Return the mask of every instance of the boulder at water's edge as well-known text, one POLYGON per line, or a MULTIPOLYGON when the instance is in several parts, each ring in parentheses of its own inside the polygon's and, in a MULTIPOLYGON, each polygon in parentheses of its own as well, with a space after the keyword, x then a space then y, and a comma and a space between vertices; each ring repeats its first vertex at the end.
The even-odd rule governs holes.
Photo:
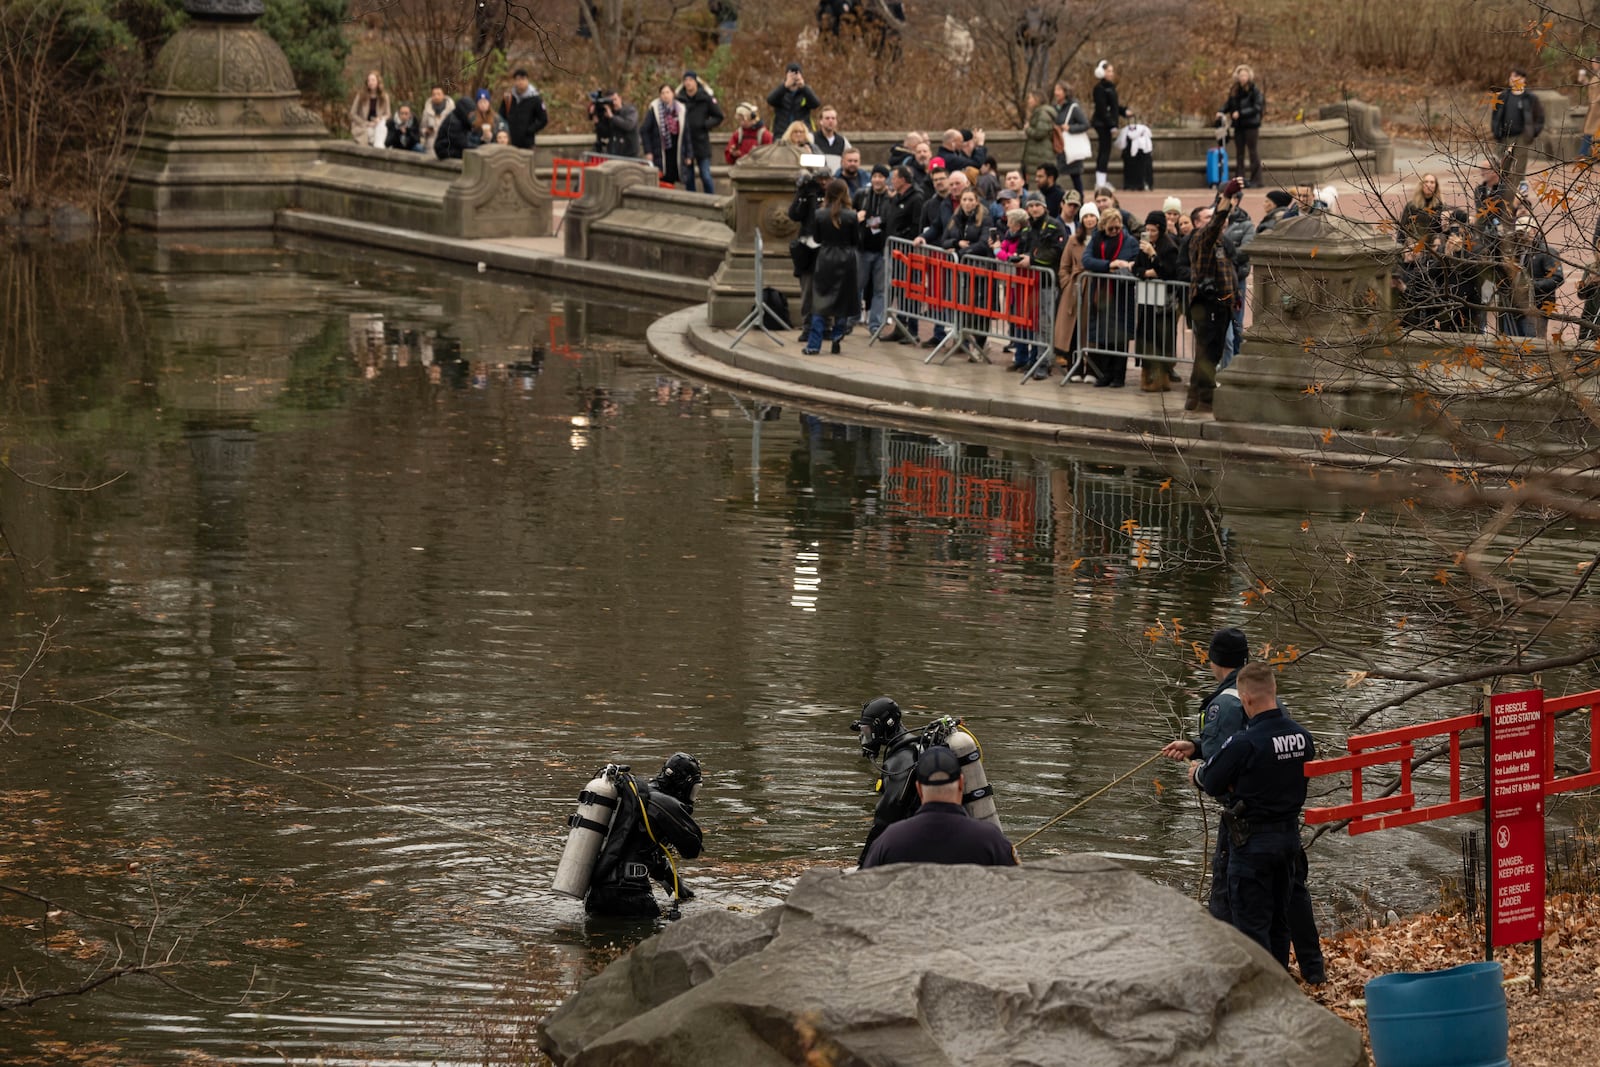
POLYGON ((900 864, 856 873, 817 869, 803 876, 785 903, 756 916, 708 911, 676 922, 589 981, 546 1021, 541 1043, 561 1067, 669 1067, 726 1063, 757 1067, 812 1061, 843 1067, 1072 1064, 1099 1067, 1292 1063, 1299 1067, 1354 1067, 1365 1060, 1358 1032, 1309 999, 1267 952, 1181 895, 1101 857, 1073 855, 1013 868, 900 864))

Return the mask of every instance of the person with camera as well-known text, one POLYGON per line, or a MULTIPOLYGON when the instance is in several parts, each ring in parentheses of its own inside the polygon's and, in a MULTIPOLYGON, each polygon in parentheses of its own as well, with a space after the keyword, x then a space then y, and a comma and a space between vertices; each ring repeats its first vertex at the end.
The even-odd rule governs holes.
POLYGON ((721 124, 725 117, 711 89, 700 81, 696 71, 685 71, 677 97, 684 108, 683 172, 686 191, 696 191, 696 177, 705 194, 715 193, 711 171, 712 162, 710 131, 721 124))
POLYGON ((857 249, 860 229, 847 186, 841 179, 833 178, 826 183, 823 202, 814 215, 811 230, 817 247, 810 287, 811 305, 808 338, 803 354, 818 355, 824 332, 829 334, 832 354, 840 354, 840 343, 851 322, 859 315, 861 288, 857 267, 857 249))
POLYGON ((806 342, 809 338, 813 299, 812 284, 819 246, 813 232, 815 221, 822 202, 825 188, 832 176, 825 170, 801 170, 796 182, 796 193, 787 211, 788 218, 799 224, 799 234, 790 242, 790 252, 795 276, 800 283, 802 296, 800 312, 800 339, 806 342))
MULTIPOLYGON (((904 165, 895 169, 891 177, 891 193, 887 207, 886 222, 886 236, 912 242, 920 232, 924 197, 910 167, 904 165)), ((904 344, 917 344, 916 320, 893 321, 896 342, 904 344)), ((885 294, 887 297, 887 274, 888 262, 886 258, 883 265, 885 273, 885 294)))
POLYGON ((814 91, 805 83, 800 64, 791 62, 787 67, 783 83, 774 89, 766 98, 768 105, 774 109, 773 129, 787 131, 792 122, 803 123, 808 131, 814 129, 811 117, 821 106, 821 102, 814 91))
POLYGON ((1195 339, 1194 369, 1190 376, 1184 410, 1207 414, 1212 410, 1218 365, 1223 355, 1234 311, 1239 302, 1238 279, 1235 263, 1224 247, 1223 233, 1241 198, 1244 183, 1236 176, 1223 186, 1211 210, 1211 218, 1202 226, 1198 224, 1188 240, 1190 295, 1188 317, 1195 339))
POLYGON ((594 152, 599 154, 635 158, 640 155, 639 118, 637 109, 633 105, 624 103, 618 92, 602 89, 589 93, 588 115, 595 132, 594 152))

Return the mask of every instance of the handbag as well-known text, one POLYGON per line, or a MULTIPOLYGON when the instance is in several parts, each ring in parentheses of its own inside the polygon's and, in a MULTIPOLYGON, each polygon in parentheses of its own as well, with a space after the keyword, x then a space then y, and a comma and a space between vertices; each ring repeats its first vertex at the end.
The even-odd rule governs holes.
POLYGON ((1093 153, 1088 132, 1074 133, 1067 132, 1063 136, 1062 154, 1068 163, 1080 162, 1090 157, 1093 153))
POLYGON ((385 148, 387 145, 387 123, 378 123, 373 127, 369 136, 369 143, 372 147, 379 148, 385 148))
POLYGON ((813 273, 818 254, 818 248, 803 239, 796 239, 790 242, 789 250, 793 264, 795 277, 802 277, 813 273))

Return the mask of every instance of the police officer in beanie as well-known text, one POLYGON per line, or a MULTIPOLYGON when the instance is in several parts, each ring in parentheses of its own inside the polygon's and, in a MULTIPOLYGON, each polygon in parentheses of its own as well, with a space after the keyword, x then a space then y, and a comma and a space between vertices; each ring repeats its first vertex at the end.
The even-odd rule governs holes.
POLYGON ((1190 779, 1201 789, 1225 803, 1230 841, 1227 886, 1229 923, 1267 949, 1287 970, 1290 945, 1288 913, 1299 843, 1299 822, 1307 791, 1304 765, 1315 758, 1315 744, 1309 732, 1290 719, 1277 701, 1274 671, 1268 664, 1256 663, 1242 668, 1235 681, 1247 721, 1245 729, 1228 738, 1203 761, 1190 764, 1190 779))
POLYGON ((702 779, 699 760, 682 751, 667 758, 658 774, 646 783, 631 775, 620 776, 617 810, 599 854, 584 903, 587 913, 605 916, 653 918, 661 914, 650 885, 652 878, 673 894, 674 902, 693 898, 664 849, 670 848, 683 857, 693 859, 701 853, 703 834, 691 816, 702 779))
POLYGON ((921 737, 904 729, 901 708, 892 698, 882 696, 865 704, 858 719, 851 724, 851 730, 859 732, 863 757, 873 760, 882 752, 882 762, 875 765, 880 773, 876 786, 879 795, 872 826, 863 848, 860 862, 864 860, 872 845, 888 827, 906 818, 916 811, 920 802, 919 794, 912 789, 912 776, 924 746, 921 737))
MULTIPOLYGON (((1236 682, 1238 673, 1248 660, 1249 645, 1245 633, 1235 626, 1216 630, 1211 640, 1209 654, 1209 668, 1218 685, 1201 703, 1198 738, 1174 740, 1161 750, 1170 759, 1204 761, 1216 753, 1227 738, 1244 728, 1246 719, 1236 682)), ((1229 920, 1226 894, 1228 854, 1228 839, 1225 828, 1219 819, 1212 860, 1212 878, 1207 906, 1213 916, 1225 922, 1229 920)))
POLYGON ((975 864, 989 866, 1014 866, 1019 862, 1013 845, 994 824, 971 817, 962 804, 965 782, 960 760, 949 747, 932 745, 919 756, 915 765, 915 788, 921 804, 913 815, 886 828, 867 849, 858 866, 863 869, 895 863, 975 864))

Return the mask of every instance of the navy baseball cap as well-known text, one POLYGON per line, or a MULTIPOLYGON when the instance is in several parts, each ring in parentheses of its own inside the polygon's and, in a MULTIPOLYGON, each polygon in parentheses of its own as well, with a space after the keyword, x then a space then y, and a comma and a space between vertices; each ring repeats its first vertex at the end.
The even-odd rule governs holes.
POLYGON ((918 783, 926 785, 946 785, 957 781, 961 774, 961 765, 959 759, 950 748, 943 746, 933 746, 924 751, 918 759, 915 770, 915 778, 918 783))

